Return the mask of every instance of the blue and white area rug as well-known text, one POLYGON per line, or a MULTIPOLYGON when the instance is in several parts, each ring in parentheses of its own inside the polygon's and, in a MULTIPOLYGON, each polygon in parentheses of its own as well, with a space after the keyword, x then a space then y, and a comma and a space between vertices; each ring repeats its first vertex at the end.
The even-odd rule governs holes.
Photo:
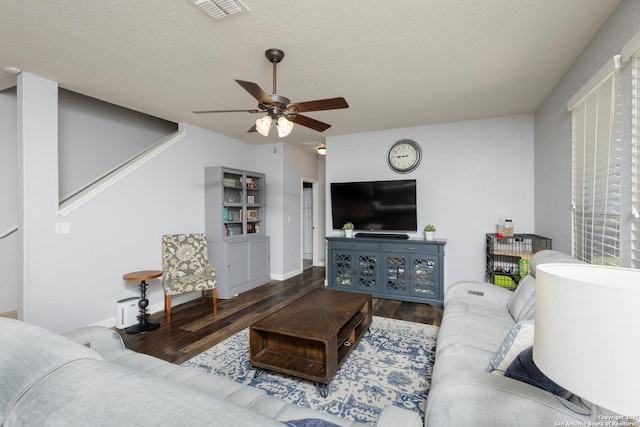
POLYGON ((249 362, 249 335, 246 329, 184 363, 183 366, 195 367, 207 372, 226 376, 238 382, 262 389, 269 394, 290 402, 363 423, 374 424, 385 406, 393 405, 417 412, 423 417, 435 353, 435 346, 438 327, 374 316, 370 331, 364 335, 340 368, 329 385, 329 394, 327 398, 322 398, 313 382, 269 371, 256 378, 249 362))

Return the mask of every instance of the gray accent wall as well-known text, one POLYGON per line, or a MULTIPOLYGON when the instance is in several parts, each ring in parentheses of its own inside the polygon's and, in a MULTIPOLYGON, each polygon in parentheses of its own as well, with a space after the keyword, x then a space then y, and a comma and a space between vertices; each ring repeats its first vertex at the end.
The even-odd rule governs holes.
POLYGON ((98 177, 125 162, 166 136, 177 130, 177 124, 60 88, 59 93, 59 191, 61 198, 73 193, 98 177))
MULTIPOLYGON (((571 254, 571 198, 572 194, 571 183, 572 158, 571 115, 567 110, 567 101, 608 61, 615 55, 620 53, 623 46, 633 38, 640 30, 640 0, 623 0, 544 101, 535 114, 535 187, 532 192, 535 202, 535 232, 552 238, 554 248, 571 254)), ((622 151, 623 168, 630 169, 631 147, 631 68, 627 62, 621 69, 622 105, 622 151)), ((622 265, 629 266, 630 230, 630 182, 626 180, 623 184, 622 227, 621 232, 622 265)))

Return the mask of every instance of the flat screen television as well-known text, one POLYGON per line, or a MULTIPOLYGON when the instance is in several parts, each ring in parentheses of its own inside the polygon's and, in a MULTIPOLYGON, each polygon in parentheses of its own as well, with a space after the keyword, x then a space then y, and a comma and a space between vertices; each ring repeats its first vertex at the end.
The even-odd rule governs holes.
POLYGON ((334 229, 341 229, 345 223, 352 222, 356 230, 371 231, 417 231, 416 180, 393 180, 389 181, 347 182, 331 183, 332 225, 334 229))

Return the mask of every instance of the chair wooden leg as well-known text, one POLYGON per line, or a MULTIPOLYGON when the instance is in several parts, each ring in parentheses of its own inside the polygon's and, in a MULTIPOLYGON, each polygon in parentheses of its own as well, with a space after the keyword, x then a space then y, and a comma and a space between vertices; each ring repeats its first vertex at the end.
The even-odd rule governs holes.
POLYGON ((170 324, 171 320, 171 306, 172 296, 170 295, 165 295, 165 303, 166 321, 166 325, 170 324))
POLYGON ((213 289, 212 290, 212 297, 213 303, 212 301, 213 307, 213 312, 214 316, 217 315, 217 289, 215 288, 213 289))

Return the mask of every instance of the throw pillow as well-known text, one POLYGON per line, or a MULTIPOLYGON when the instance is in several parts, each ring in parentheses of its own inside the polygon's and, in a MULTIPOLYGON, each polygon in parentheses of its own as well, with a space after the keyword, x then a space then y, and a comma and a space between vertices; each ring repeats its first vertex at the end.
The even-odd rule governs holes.
POLYGON ((487 372, 503 375, 505 371, 516 357, 525 349, 533 345, 535 323, 533 319, 528 319, 516 323, 507 334, 498 350, 486 369, 487 372))
POLYGON ((569 397, 571 393, 555 383, 541 372, 535 364, 533 360, 533 345, 519 354, 509 366, 505 372, 504 376, 518 380, 542 389, 565 399, 569 397))

